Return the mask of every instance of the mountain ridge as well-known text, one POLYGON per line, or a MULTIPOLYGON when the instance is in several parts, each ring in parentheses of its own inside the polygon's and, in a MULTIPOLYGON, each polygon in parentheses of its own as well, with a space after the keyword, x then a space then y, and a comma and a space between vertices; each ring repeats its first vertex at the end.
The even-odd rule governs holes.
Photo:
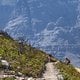
MULTIPOLYGON (((68 49, 67 49, 69 52, 70 53, 74 55, 79 59, 75 54, 76 54, 80 55, 79 50, 80 50, 80 46, 78 44, 80 43, 79 39, 80 39, 79 33, 80 33, 79 23, 79 19, 80 11, 79 12, 80 5, 79 0, 75 1, 75 0, 70 1, 70 0, 65 1, 67 0, 62 1, 64 0, 57 0, 57 1, 55 0, 53 1, 53 0, 47 1, 49 0, 43 0, 45 1, 41 0, 40 1, 38 0, 33 0, 27 1, 27 4, 25 0, 23 1, 19 0, 14 6, 13 11, 10 12, 12 12, 10 17, 10 21, 7 22, 5 27, 4 30, 8 32, 10 35, 16 39, 23 36, 25 40, 26 40, 30 39, 28 40, 32 43, 30 44, 34 44, 34 46, 42 47, 41 49, 44 49, 42 50, 47 51, 46 45, 53 46, 50 48, 49 49, 49 53, 53 54, 54 53, 57 55, 55 56, 61 55, 62 59, 63 59, 66 54, 64 53, 66 53, 66 47, 72 47, 70 48, 68 49), (53 47, 58 48, 60 46, 56 46, 61 44, 62 44, 63 50, 63 52, 61 48, 62 53, 61 51, 61 53, 63 54, 56 54, 56 53, 58 49, 55 49, 55 52, 52 51, 53 47), (49 38, 45 35, 41 33, 44 33, 44 31, 46 35, 46 28, 47 30, 49 38), (44 39, 44 41, 42 39, 40 42, 40 40, 42 37, 48 40, 47 41, 46 43, 44 39), (67 42, 67 45, 69 45, 71 44, 72 46, 65 46, 63 48, 64 43, 65 45, 67 42), (45 44, 46 44, 44 48, 42 46, 44 44, 45 44), (22 8, 19 9, 19 5, 21 7, 22 5, 22 8), (51 44, 55 44, 57 45, 55 46, 51 44), (71 48, 74 47, 75 48, 73 49, 71 48), (37 36, 39 35, 42 34, 40 35, 42 36, 37 36), (55 1, 56 2, 55 3, 53 2, 55 1), (15 14, 15 15, 13 14, 14 12, 15 14), (53 36, 50 36, 51 34, 53 36), (45 42, 43 43, 42 42, 42 41, 45 42), (35 43, 39 43, 40 44, 38 44, 35 43), (28 4, 27 6, 25 5, 28 4), (41 45, 40 43, 42 43, 42 44, 41 45), (16 16, 17 14, 17 18, 16 16), (52 30, 52 34, 51 32, 52 30), (77 49, 78 47, 78 51, 77 49), (71 50, 75 50, 73 51, 71 50), (23 3, 25 4, 22 4, 23 3), (50 32, 50 35, 49 34, 50 32), (73 45, 74 43, 74 46, 73 45), (64 48, 65 47, 65 50, 64 48)), ((59 53, 60 51, 58 52, 59 53)))
MULTIPOLYGON (((24 45, 23 42, 19 41, 17 41, 13 40, 10 36, 6 36, 9 34, 4 35, 5 33, 6 32, 1 32, 0 35, 0 59, 2 60, 6 60, 10 65, 11 69, 8 70, 8 73, 6 70, 6 76, 10 76, 5 78, 5 70, 4 73, 1 73, 4 70, 0 61, 0 78, 2 80, 6 79, 4 80, 13 80, 18 79, 19 76, 19 80, 21 78, 25 78, 22 76, 28 77, 28 79, 38 80, 39 79, 43 79, 45 78, 47 80, 47 78, 54 80, 53 79, 59 80, 57 78, 57 77, 62 80, 64 79, 62 78, 69 80, 76 80, 74 79, 79 80, 80 78, 80 72, 79 74, 71 64, 67 64, 63 62, 58 60, 54 57, 40 50, 33 47, 31 47, 31 45, 24 42, 24 45), (49 76, 46 77, 46 76, 48 73, 48 72, 50 73, 49 76), (40 77, 43 75, 41 74, 44 74, 44 77, 40 77), (46 72, 46 68, 45 70, 46 67, 48 71, 46 72), (21 47, 22 45, 20 44, 23 44, 23 47, 21 47), (45 75, 43 72, 45 71, 45 75), (59 69, 59 72, 58 71, 57 69, 59 69), (59 73, 60 71, 60 74, 57 73, 59 73), (55 75, 54 73, 55 71, 55 75), (53 75, 55 76, 52 76, 53 75), (13 76, 15 77, 12 77, 13 76)), ((25 80, 27 80, 26 78, 25 80)))

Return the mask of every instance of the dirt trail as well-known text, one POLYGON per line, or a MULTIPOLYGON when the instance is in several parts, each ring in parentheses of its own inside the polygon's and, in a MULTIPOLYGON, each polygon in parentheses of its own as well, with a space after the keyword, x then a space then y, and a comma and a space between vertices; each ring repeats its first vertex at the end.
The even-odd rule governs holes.
MULTIPOLYGON (((46 64, 46 68, 45 73, 44 73, 42 78, 37 78, 33 79, 35 78, 29 79, 24 79, 27 80, 63 80, 63 78, 61 74, 60 74, 58 69, 55 67, 55 63, 51 62, 50 62, 46 64)), ((8 75, 0 74, 0 78, 9 77, 16 76, 14 75, 8 75)), ((24 80, 22 78, 24 77, 20 77, 20 79, 16 77, 16 80, 24 80)))
POLYGON ((56 68, 52 62, 50 62, 46 64, 46 70, 44 74, 43 73, 43 78, 46 80, 63 80, 63 79, 62 75, 59 74, 59 70, 56 68))
POLYGON ((75 68, 80 74, 80 68, 75 67, 75 68))

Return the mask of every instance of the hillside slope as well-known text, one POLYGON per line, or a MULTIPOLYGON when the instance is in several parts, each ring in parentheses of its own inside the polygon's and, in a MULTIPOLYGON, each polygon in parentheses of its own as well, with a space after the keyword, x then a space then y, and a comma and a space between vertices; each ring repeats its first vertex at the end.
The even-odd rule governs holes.
MULTIPOLYGON (((45 69, 45 65, 49 58, 49 55, 45 54, 44 52, 37 49, 33 47, 30 46, 32 45, 26 44, 23 45, 23 50, 21 54, 19 50, 20 48, 20 46, 19 41, 16 41, 11 38, 7 33, 0 33, 0 58, 4 60, 6 60, 10 63, 11 67, 11 71, 15 71, 14 75, 18 73, 16 72, 19 72, 26 76, 31 77, 37 78, 38 76, 38 78, 42 76, 42 73, 45 69)), ((67 65, 63 63, 59 62, 58 64, 57 62, 56 68, 58 68, 61 72, 62 75, 63 73, 64 80, 80 80, 80 73, 78 73, 72 65, 67 65)), ((54 63, 58 60, 53 57, 51 57, 52 63, 54 64, 53 68, 55 65, 54 63)), ((0 64, 0 74, 3 69, 1 67, 2 65, 0 64)), ((15 80, 13 79, 2 79, 5 80, 15 80)), ((13 74, 11 73, 10 73, 8 74, 13 74)))
POLYGON ((80 73, 71 65, 66 65, 65 63, 61 62, 60 62, 56 64, 56 66, 60 71, 63 76, 64 80, 80 80, 80 73))
POLYGON ((9 37, 4 36, 6 35, 0 34, 0 57, 5 60, 7 60, 10 64, 12 68, 12 70, 14 70, 16 72, 20 72, 28 76, 39 77, 41 75, 41 71, 44 69, 44 65, 47 59, 46 53, 45 55, 44 52, 41 51, 37 49, 33 48, 29 45, 25 44, 27 45, 24 45, 24 50, 22 54, 20 53, 19 52, 19 48, 20 46, 18 42, 16 41, 15 41, 9 37))

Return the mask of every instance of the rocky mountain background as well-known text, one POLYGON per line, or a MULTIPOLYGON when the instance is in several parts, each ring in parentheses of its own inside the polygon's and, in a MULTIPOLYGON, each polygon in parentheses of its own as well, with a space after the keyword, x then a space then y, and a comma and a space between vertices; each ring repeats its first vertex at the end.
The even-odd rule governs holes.
POLYGON ((57 58, 61 60, 62 60, 66 57, 67 57, 73 62, 71 63, 75 65, 74 66, 80 67, 80 0, 13 0, 1 0, 0 3, 0 27, 1 31, 2 29, 10 34, 13 38, 18 39, 19 37, 23 37, 25 40, 29 40, 31 44, 36 47, 41 49, 53 55, 57 58))

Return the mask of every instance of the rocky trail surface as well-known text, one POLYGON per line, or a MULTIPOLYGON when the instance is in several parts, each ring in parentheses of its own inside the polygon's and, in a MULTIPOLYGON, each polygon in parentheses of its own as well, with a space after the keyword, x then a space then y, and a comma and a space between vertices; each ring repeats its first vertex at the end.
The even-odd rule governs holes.
MULTIPOLYGON (((35 79, 31 77, 26 79, 24 78, 19 78, 19 77, 15 79, 18 80, 24 80, 22 79, 27 80, 63 80, 63 78, 61 74, 60 74, 58 69, 55 67, 55 63, 51 62, 49 62, 45 65, 46 67, 46 69, 44 73, 43 72, 43 77, 41 78, 35 78, 35 79)), ((0 78, 11 77, 15 75, 8 75, 0 74, 0 78)))
POLYGON ((44 79, 47 80, 63 80, 62 74, 61 76, 59 72, 59 71, 54 65, 54 63, 50 62, 46 64, 46 70, 44 74, 43 75, 44 79))

